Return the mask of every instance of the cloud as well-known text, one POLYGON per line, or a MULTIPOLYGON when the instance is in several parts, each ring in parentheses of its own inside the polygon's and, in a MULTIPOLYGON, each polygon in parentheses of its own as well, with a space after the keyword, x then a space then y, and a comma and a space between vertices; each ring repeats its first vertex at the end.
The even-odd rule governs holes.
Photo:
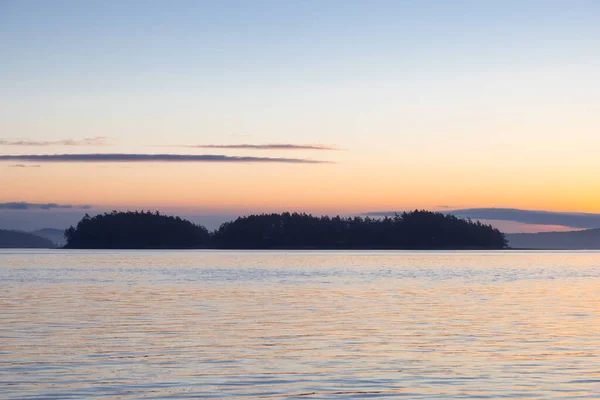
POLYGON ((36 155, 0 155, 0 161, 42 162, 202 162, 225 163, 283 163, 306 164, 316 164, 331 163, 328 161, 323 161, 306 159, 292 158, 247 157, 249 156, 236 157, 220 155, 199 155, 177 154, 122 154, 108 153, 106 154, 58 154, 36 155))
POLYGON ((17 202, 8 202, 4 203, 0 203, 0 210, 40 210, 63 209, 76 209, 87 210, 93 207, 90 205, 74 205, 68 204, 46 203, 39 203, 17 202))
MULTIPOLYGON (((537 225, 547 225, 586 229, 600 227, 600 214, 564 212, 555 212, 539 210, 525 210, 505 208, 473 208, 471 209, 463 209, 443 211, 443 213, 455 215, 456 217, 490 221, 511 221, 524 224, 537 225)), ((396 213, 400 214, 402 211, 365 212, 364 215, 375 216, 392 216, 396 213)))
POLYGON ((11 168, 38 168, 42 166, 38 165, 33 165, 17 164, 13 164, 15 165, 10 165, 11 168))
POLYGON ((232 149, 255 150, 341 150, 338 148, 333 146, 321 145, 308 145, 286 144, 267 144, 257 145, 247 144, 225 145, 221 145, 210 144, 206 145, 187 145, 183 147, 192 148, 217 149, 232 149))
POLYGON ((109 138, 102 136, 97 136, 99 137, 85 138, 80 140, 72 139, 67 139, 52 141, 43 141, 21 140, 0 140, 0 145, 11 146, 52 146, 56 145, 63 146, 93 146, 106 145, 109 138))
POLYGON ((505 208, 475 208, 473 209, 465 209, 449 211, 448 212, 458 217, 475 219, 498 220, 513 221, 527 224, 546 225, 556 225, 565 226, 573 228, 596 228, 600 227, 600 214, 564 212, 555 212, 539 210, 525 210, 505 208))

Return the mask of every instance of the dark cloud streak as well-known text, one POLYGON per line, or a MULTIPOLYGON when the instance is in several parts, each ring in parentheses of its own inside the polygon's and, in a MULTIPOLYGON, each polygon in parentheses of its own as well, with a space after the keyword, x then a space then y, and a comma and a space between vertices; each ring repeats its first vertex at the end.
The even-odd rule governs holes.
POLYGON ((304 164, 316 164, 331 163, 328 161, 323 161, 306 159, 288 158, 252 157, 245 156, 237 157, 221 155, 199 155, 177 154, 124 154, 109 153, 105 154, 58 154, 36 155, 0 155, 0 161, 42 162, 150 162, 201 162, 224 163, 281 163, 304 164))
POLYGON ((39 203, 17 202, 8 202, 4 203, 0 203, 0 210, 41 210, 64 209, 76 209, 87 210, 92 208, 92 205, 76 205, 68 204, 46 203, 39 203))
MULTIPOLYGON (((549 225, 564 226, 572 228, 576 228, 587 229, 600 227, 600 214, 564 212, 555 212, 539 210, 525 210, 505 208, 474 208, 472 209, 462 209, 445 211, 441 211, 446 214, 451 214, 461 218, 468 218, 488 221, 492 220, 511 221, 525 224, 540 225, 549 225)), ((381 212, 371 212, 365 213, 365 215, 376 216, 392 216, 396 213, 400 214, 403 211, 383 211, 381 212)))
POLYGON ((72 139, 67 139, 52 141, 43 141, 21 140, 0 140, 0 145, 11 146, 57 146, 95 146, 106 145, 109 138, 102 136, 97 137, 85 138, 80 140, 72 139))
POLYGON ((518 222, 527 224, 546 225, 554 225, 565 226, 573 228, 596 228, 600 227, 600 214, 563 212, 555 212, 539 210, 526 210, 503 208, 476 208, 474 209, 465 209, 449 211, 448 213, 454 214, 458 217, 467 218, 493 220, 504 220, 518 222))
POLYGON ((247 144, 225 145, 218 145, 211 144, 207 145, 186 145, 183 147, 192 148, 215 149, 232 149, 255 150, 310 150, 333 151, 341 150, 336 147, 324 145, 307 145, 285 144, 267 144, 259 145, 247 144))

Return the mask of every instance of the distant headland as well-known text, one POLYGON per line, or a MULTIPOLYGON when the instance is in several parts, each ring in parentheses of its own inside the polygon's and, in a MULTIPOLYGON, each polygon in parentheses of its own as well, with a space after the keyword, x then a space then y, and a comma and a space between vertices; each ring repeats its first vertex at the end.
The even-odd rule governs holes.
POLYGON ((31 233, 0 229, 0 248, 35 248, 46 249, 56 247, 53 242, 45 238, 31 233))
POLYGON ((383 218, 324 216, 318 217, 303 213, 264 214, 244 216, 223 224, 211 233, 204 227, 178 217, 162 215, 158 212, 145 211, 104 213, 92 217, 86 214, 78 223, 65 231, 66 248, 73 249, 403 249, 407 250, 462 249, 502 249, 508 246, 503 233, 489 225, 435 212, 417 210, 383 218))

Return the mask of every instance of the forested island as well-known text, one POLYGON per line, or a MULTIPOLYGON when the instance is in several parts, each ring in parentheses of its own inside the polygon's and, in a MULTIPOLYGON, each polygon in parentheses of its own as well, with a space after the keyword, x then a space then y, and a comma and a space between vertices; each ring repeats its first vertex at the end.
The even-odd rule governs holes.
POLYGON ((324 216, 318 217, 302 213, 265 214, 244 216, 223 224, 215 231, 209 232, 206 228, 179 217, 162 215, 158 212, 145 211, 104 213, 93 217, 86 214, 80 222, 65 231, 66 248, 81 249, 289 249, 503 249, 507 244, 503 233, 489 225, 435 212, 417 210, 383 218, 324 216))

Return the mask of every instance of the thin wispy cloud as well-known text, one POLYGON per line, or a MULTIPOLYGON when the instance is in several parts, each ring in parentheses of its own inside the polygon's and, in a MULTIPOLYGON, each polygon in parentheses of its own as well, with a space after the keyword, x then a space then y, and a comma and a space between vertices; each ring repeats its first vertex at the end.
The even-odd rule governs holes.
POLYGON ((40 165, 32 165, 18 164, 14 164, 9 166, 12 168, 39 168, 42 166, 40 165))
POLYGON ((89 205, 58 204, 56 203, 39 203, 17 202, 7 202, 3 203, 0 203, 0 210, 41 210, 64 209, 74 209, 87 210, 93 208, 93 206, 89 205))
POLYGON ((218 163, 279 163, 302 164, 319 164, 332 163, 328 161, 307 159, 299 158, 282 158, 258 157, 240 156, 240 157, 220 155, 200 155, 178 154, 125 154, 108 153, 104 154, 48 154, 42 155, 38 154, 26 155, 0 155, 0 161, 35 162, 72 162, 76 163, 111 162, 195 162, 218 163))
POLYGON ((0 145, 11 146, 36 146, 40 147, 47 146, 96 146, 107 145, 109 141, 109 137, 99 136, 97 137, 88 138, 80 139, 66 139, 51 141, 20 140, 6 140, 0 139, 0 145))
POLYGON ((255 150, 321 150, 330 151, 341 150, 338 148, 333 146, 314 144, 305 145, 291 144, 263 144, 259 145, 253 144, 239 144, 231 145, 209 144, 203 145, 186 145, 183 147, 192 148, 215 149, 232 149, 255 150))

